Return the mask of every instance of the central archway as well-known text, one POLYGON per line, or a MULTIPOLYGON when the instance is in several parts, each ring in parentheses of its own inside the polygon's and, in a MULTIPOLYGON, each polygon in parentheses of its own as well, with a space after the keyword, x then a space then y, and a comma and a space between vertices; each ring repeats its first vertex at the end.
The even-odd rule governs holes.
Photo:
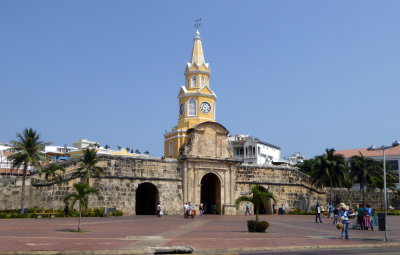
POLYGON ((212 173, 207 173, 209 174, 204 175, 201 181, 201 199, 200 199, 203 204, 205 208, 205 214, 221 214, 221 184, 219 179, 216 175, 212 173))
POLYGON ((157 203, 159 200, 159 193, 157 188, 154 184, 150 183, 141 183, 138 187, 136 191, 136 204, 135 202, 136 208, 136 215, 156 215, 156 209, 157 203))

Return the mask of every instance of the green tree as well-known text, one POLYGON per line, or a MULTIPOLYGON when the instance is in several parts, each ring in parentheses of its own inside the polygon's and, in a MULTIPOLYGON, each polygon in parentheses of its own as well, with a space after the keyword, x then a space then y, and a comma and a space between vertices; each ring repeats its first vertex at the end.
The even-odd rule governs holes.
POLYGON ((52 210, 54 214, 54 192, 55 184, 56 184, 62 181, 62 176, 65 172, 65 171, 64 167, 56 163, 52 163, 41 169, 41 170, 39 174, 42 178, 42 175, 44 175, 45 180, 50 182, 54 182, 52 184, 52 210))
POLYGON ((316 159, 309 159, 305 160, 301 163, 297 164, 296 167, 298 167, 299 171, 300 171, 308 175, 311 175, 316 163, 316 159))
POLYGON ((380 170, 381 166, 375 162, 378 162, 372 159, 364 157, 360 151, 360 155, 357 155, 350 158, 350 176, 354 182, 360 184, 360 190, 362 193, 362 197, 363 205, 366 206, 366 200, 365 195, 366 191, 366 187, 372 183, 372 177, 377 175, 380 170))
POLYGON ((241 203, 244 202, 249 202, 253 203, 255 211, 256 217, 256 222, 258 222, 259 210, 260 206, 267 203, 268 199, 272 199, 275 201, 276 199, 274 195, 270 192, 266 191, 262 191, 258 185, 253 185, 251 189, 252 195, 250 196, 241 196, 235 200, 236 208, 238 208, 241 203))
MULTIPOLYGON (((383 204, 384 196, 383 198, 384 184, 383 162, 381 161, 375 161, 376 167, 371 178, 371 182, 368 186, 368 191, 372 192, 376 189, 380 190, 381 211, 383 211, 383 204)), ((397 189, 396 188, 396 183, 398 183, 398 178, 397 171, 389 169, 387 169, 386 174, 387 188, 393 190, 397 189)))
POLYGON ((78 163, 77 174, 85 179, 88 185, 89 185, 89 180, 95 175, 99 176, 104 174, 104 168, 98 166, 100 159, 97 155, 97 150, 92 148, 87 148, 83 150, 83 155, 78 161, 78 163))
POLYGON ((81 224, 82 208, 87 208, 88 204, 89 196, 90 194, 94 194, 98 196, 98 190, 89 186, 87 183, 75 183, 73 186, 75 190, 75 192, 73 192, 67 195, 64 200, 67 203, 71 203, 70 205, 66 204, 69 208, 73 208, 74 207, 76 202, 80 203, 79 204, 78 206, 79 216, 78 227, 78 231, 81 231, 81 224))
POLYGON ((17 133, 17 139, 10 142, 12 147, 8 151, 14 153, 6 158, 11 161, 13 169, 17 169, 23 166, 23 172, 21 194, 21 213, 24 213, 26 183, 25 185, 28 166, 34 167, 41 170, 41 162, 46 160, 45 154, 42 152, 49 143, 45 143, 40 140, 40 134, 36 130, 30 129, 24 129, 22 133, 17 133))
POLYGON ((315 163, 314 168, 311 174, 312 183, 318 186, 330 187, 329 198, 329 202, 332 203, 332 187, 340 187, 344 185, 347 177, 348 169, 347 164, 342 154, 335 154, 335 150, 332 148, 330 149, 326 149, 324 154, 315 158, 315 163))

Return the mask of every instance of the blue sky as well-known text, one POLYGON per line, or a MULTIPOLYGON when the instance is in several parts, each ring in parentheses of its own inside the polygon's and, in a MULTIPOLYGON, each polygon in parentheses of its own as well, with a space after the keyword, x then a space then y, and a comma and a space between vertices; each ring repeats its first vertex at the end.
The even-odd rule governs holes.
POLYGON ((283 156, 299 151, 308 157, 322 154, 325 148, 345 149, 390 144, 399 137, 400 79, 400 1, 176 1, 13 1, 1 0, 0 5, 0 78, 1 110, 0 141, 8 142, 26 127, 32 127, 40 132, 44 141, 49 141, 56 145, 72 145, 73 141, 82 138, 98 141, 101 145, 120 146, 149 151, 154 156, 163 155, 163 132, 177 124, 178 112, 177 94, 184 81, 184 68, 190 54, 195 30, 193 24, 196 17, 202 17, 201 33, 206 61, 210 63, 212 72, 211 87, 217 95, 217 120, 232 133, 249 134, 281 147, 283 156))

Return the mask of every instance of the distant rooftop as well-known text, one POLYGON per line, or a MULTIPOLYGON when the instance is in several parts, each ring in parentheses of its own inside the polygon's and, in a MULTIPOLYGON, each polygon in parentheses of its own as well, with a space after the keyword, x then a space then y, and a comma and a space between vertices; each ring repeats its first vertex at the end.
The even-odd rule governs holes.
MULTIPOLYGON (((336 150, 335 154, 342 154, 345 158, 349 158, 353 156, 360 155, 361 152, 364 157, 381 157, 383 156, 383 152, 381 151, 368 151, 367 148, 362 148, 358 149, 349 149, 337 151, 336 150)), ((399 146, 388 149, 386 149, 385 152, 386 156, 400 156, 400 146, 399 146)))

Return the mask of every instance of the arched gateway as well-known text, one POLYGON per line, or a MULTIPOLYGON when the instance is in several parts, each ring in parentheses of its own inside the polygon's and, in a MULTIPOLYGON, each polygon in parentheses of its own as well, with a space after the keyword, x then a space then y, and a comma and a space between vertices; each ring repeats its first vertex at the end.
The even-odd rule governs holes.
POLYGON ((159 200, 159 193, 157 188, 154 184, 150 183, 141 183, 138 187, 136 193, 136 215, 155 215, 156 213, 156 209, 157 203, 159 200))
POLYGON ((205 213, 208 214, 221 214, 221 184, 219 179, 216 175, 212 173, 207 173, 209 174, 204 175, 201 181, 201 197, 200 201, 204 204, 206 210, 205 213))

